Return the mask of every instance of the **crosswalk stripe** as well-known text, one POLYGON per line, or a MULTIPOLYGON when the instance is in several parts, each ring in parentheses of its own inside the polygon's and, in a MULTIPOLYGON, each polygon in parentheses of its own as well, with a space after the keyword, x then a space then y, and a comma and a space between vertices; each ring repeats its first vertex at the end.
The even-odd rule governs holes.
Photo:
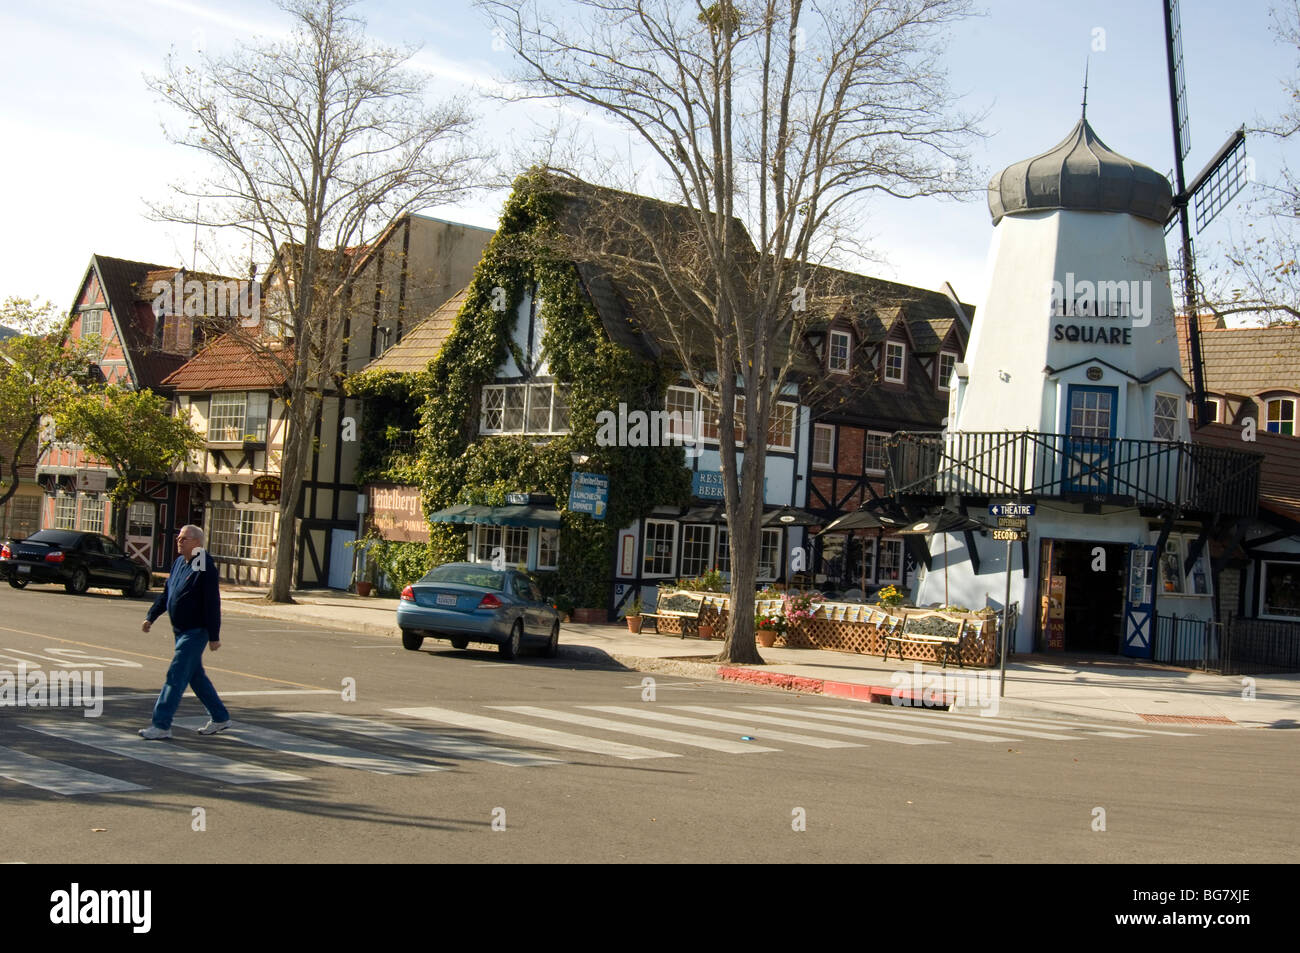
POLYGON ((931 714, 911 713, 889 709, 875 710, 884 706, 873 706, 861 708, 817 707, 816 712, 839 713, 826 715, 846 721, 887 721, 892 724, 909 725, 903 730, 913 730, 921 732, 945 732, 957 737, 973 737, 983 740, 1009 741, 1015 738, 984 734, 984 729, 999 732, 1004 735, 1059 740, 1070 740, 1078 736, 1022 728, 996 723, 986 718, 979 722, 964 722, 956 723, 948 719, 945 713, 939 712, 931 714))
POLYGON ((166 741, 147 741, 135 735, 75 722, 24 726, 28 729, 151 764, 232 784, 248 784, 307 780, 302 776, 255 765, 233 761, 211 754, 184 749, 166 741))
POLYGON ((432 707, 387 709, 389 712, 437 722, 540 742, 558 747, 575 749, 631 760, 653 758, 680 757, 676 753, 666 752, 549 729, 485 716, 473 715, 452 710, 432 707))
MULTIPOLYGON (((945 729, 936 724, 930 725, 919 724, 907 716, 898 716, 891 713, 876 714, 865 716, 857 712, 850 714, 836 714, 834 709, 819 709, 814 710, 800 709, 800 716, 821 720, 828 720, 863 725, 872 724, 885 729, 983 742, 1007 742, 1016 740, 1011 736, 1004 737, 966 730, 945 729)), ((784 709, 772 706, 744 706, 763 711, 783 711, 784 709)))
POLYGON ((858 728, 818 723, 808 719, 783 717, 745 712, 738 712, 704 706, 674 705, 674 709, 725 718, 729 720, 744 719, 761 723, 870 739, 892 743, 914 745, 948 743, 934 739, 909 737, 858 728))
POLYGON ((699 718, 693 718, 682 715, 672 715, 649 709, 614 706, 586 705, 582 708, 610 713, 719 731, 734 732, 757 735, 762 733, 763 739, 828 749, 832 748, 863 747, 855 742, 821 738, 780 731, 764 727, 760 729, 751 725, 728 723, 724 724, 699 718))
POLYGON ((441 734, 417 730, 366 719, 321 712, 280 712, 279 717, 303 721, 321 727, 346 731, 381 740, 414 747, 429 753, 442 753, 464 758, 491 762, 509 766, 537 766, 563 764, 561 760, 540 755, 535 755, 441 734))
MULTIPOLYGON (((375 754, 325 741, 240 722, 232 722, 231 728, 221 733, 220 738, 237 741, 257 747, 318 761, 337 766, 383 774, 414 774, 446 770, 446 766, 428 764, 379 754, 375 754)), ((196 717, 176 720, 173 724, 194 730, 204 725, 207 719, 196 717)))
POLYGON ((0 747, 0 776, 13 781, 64 795, 73 795, 122 792, 136 790, 148 790, 144 786, 77 768, 11 749, 0 747))
POLYGON ((949 713, 948 717, 1001 722, 1005 721, 1011 724, 1054 729, 1099 729, 1109 732, 1117 731, 1124 732, 1126 737, 1140 737, 1148 735, 1161 735, 1185 737, 1196 737, 1196 733, 1143 728, 1117 722, 1103 724, 1034 717, 1029 718, 1023 717, 1004 718, 1000 716, 980 716, 955 713, 949 713))
POLYGON ((672 730, 561 711, 550 710, 531 706, 491 706, 501 710, 600 729, 625 733, 688 746, 698 747, 730 754, 742 754, 780 750, 744 742, 712 738, 672 730))

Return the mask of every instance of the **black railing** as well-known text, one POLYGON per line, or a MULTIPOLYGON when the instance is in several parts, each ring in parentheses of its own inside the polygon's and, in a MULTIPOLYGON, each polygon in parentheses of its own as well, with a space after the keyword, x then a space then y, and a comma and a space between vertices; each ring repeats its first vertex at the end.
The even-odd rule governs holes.
POLYGON ((1214 671, 1220 671, 1224 639, 1224 625, 1216 621, 1190 618, 1181 618, 1175 615, 1157 615, 1152 659, 1157 662, 1214 671))
POLYGON ((1300 673, 1300 623, 1245 619, 1231 619, 1227 624, 1220 667, 1222 674, 1300 673))
POLYGON ((1260 454, 1191 443, 1075 437, 1055 433, 1005 432, 897 433, 889 440, 889 489, 893 495, 942 498, 952 494, 992 498, 1015 497, 1087 498, 1162 509, 1167 508, 1239 516, 1253 516, 1257 508, 1260 454))

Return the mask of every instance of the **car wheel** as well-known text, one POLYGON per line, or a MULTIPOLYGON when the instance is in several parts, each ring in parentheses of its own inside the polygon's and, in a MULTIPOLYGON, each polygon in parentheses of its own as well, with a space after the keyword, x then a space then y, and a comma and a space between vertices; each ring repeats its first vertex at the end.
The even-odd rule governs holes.
POLYGON ((22 589, 26 587, 29 580, 16 578, 10 578, 8 582, 10 586, 16 589, 22 589))
POLYGON ((523 637, 523 621, 516 621, 507 640, 503 641, 499 646, 500 654, 506 659, 514 659, 521 653, 523 637))
POLYGON ((421 634, 415 631, 402 629, 402 643, 404 648, 408 650, 415 651, 419 650, 423 642, 424 638, 421 634))
POLYGON ((461 637, 454 637, 449 640, 452 647, 458 649, 467 649, 469 642, 468 638, 461 637))
POLYGON ((148 591, 150 580, 148 575, 144 573, 138 573, 134 576, 130 586, 122 590, 125 597, 132 598, 137 598, 143 595, 148 591))
POLYGON ((84 594, 89 587, 89 577, 88 573, 84 567, 79 567, 74 572, 70 580, 65 583, 65 590, 70 593, 75 594, 84 594))
POLYGON ((558 650, 560 631, 560 624, 557 620, 553 625, 548 642, 544 650, 544 656, 547 658, 555 658, 558 654, 558 650))

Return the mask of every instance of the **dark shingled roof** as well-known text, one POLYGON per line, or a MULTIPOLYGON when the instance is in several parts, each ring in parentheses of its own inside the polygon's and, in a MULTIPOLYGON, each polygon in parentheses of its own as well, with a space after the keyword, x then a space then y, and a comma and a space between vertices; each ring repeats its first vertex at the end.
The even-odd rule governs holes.
MULTIPOLYGON (((1238 395, 1252 398, 1264 393, 1277 390, 1300 394, 1300 327, 1292 326, 1237 328, 1207 327, 1207 320, 1203 316, 1200 333, 1206 390, 1212 393, 1238 395)), ((1186 320, 1181 318, 1178 323, 1184 366, 1190 368, 1187 350, 1186 320)))

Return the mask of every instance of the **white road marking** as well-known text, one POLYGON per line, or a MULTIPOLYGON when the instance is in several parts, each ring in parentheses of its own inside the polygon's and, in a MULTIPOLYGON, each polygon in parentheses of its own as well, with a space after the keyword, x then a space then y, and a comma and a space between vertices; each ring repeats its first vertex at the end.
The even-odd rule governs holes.
MULTIPOLYGON (((432 765, 378 754, 374 754, 325 741, 235 721, 230 728, 220 733, 217 738, 228 739, 270 750, 323 762, 337 766, 383 774, 414 774, 446 770, 446 766, 432 765)), ((206 723, 206 718, 176 719, 173 724, 196 731, 206 723)))
POLYGON ((486 761, 511 766, 536 766, 564 764, 561 760, 540 755, 534 755, 442 734, 437 734, 365 719, 322 712, 280 712, 278 717, 303 721, 324 728, 332 728, 417 748, 428 753, 444 753, 463 758, 486 761))
POLYGON ((87 771, 8 748, 0 748, 0 777, 63 795, 74 795, 146 790, 144 786, 87 771))
POLYGON ((674 709, 725 718, 731 720, 739 719, 768 724, 869 739, 893 743, 913 745, 948 743, 932 739, 909 737, 858 728, 817 723, 808 719, 783 717, 735 711, 704 706, 674 705, 674 709))
POLYGON ((248 784, 307 780, 302 776, 250 764, 233 761, 211 754, 184 749, 168 741, 148 741, 135 735, 75 722, 41 725, 23 725, 24 728, 170 769, 232 784, 248 784))
MULTIPOLYGON (((910 714, 889 709, 874 711, 885 706, 871 705, 868 710, 827 707, 801 711, 811 717, 828 718, 846 722, 888 724, 902 730, 982 741, 1008 742, 1016 739, 1012 736, 1031 737, 1055 740, 1069 740, 1075 736, 1063 734, 1035 731, 996 724, 954 724, 948 721, 942 713, 927 714, 917 713, 910 714), (974 730, 978 728, 1002 732, 1006 737, 974 730), (927 723, 921 719, 933 719, 927 723)), ((761 710, 780 710, 766 706, 761 710)))
POLYGON ((1124 732, 1130 737, 1139 737, 1147 735, 1160 735, 1184 737, 1197 737, 1196 733, 1142 728, 1119 722, 1114 722, 1103 724, 1034 717, 1013 717, 1004 719, 1000 716, 982 716, 957 713, 950 713, 949 717, 1000 722, 1005 721, 1010 724, 1053 729, 1076 729, 1085 728, 1124 732))
MULTIPOLYGON (((218 692, 222 698, 231 697, 256 696, 298 695, 330 695, 339 696, 341 691, 330 689, 313 690, 305 689, 291 689, 287 690, 266 690, 224 691, 218 692)), ((159 691, 152 692, 144 692, 113 694, 105 694, 104 701, 127 699, 158 698, 159 691)))
POLYGON ((640 736, 668 742, 732 754, 741 754, 779 750, 751 743, 711 738, 688 733, 567 712, 528 706, 490 706, 500 710, 570 723, 588 727, 640 736))
POLYGON ((583 708, 615 714, 718 731, 731 732, 762 736, 763 740, 771 740, 822 748, 862 747, 859 743, 834 739, 825 739, 767 728, 758 728, 751 725, 726 723, 722 724, 712 721, 680 715, 672 715, 647 708, 636 708, 616 706, 584 705, 583 708))
POLYGON ((565 748, 569 748, 631 760, 651 758, 679 757, 677 753, 664 752, 616 742, 582 736, 540 727, 483 716, 468 714, 443 708, 423 707, 386 710, 397 714, 530 740, 565 748))

